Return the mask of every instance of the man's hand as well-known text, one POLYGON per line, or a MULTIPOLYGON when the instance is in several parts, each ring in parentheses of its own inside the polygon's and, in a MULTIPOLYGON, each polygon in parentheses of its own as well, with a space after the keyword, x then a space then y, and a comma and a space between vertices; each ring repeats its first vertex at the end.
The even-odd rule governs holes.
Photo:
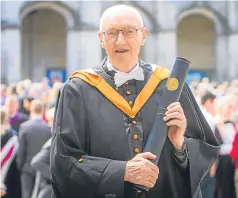
POLYGON ((145 152, 147 153, 142 153, 138 154, 131 160, 127 162, 125 172, 124 181, 128 181, 132 183, 141 185, 146 187, 153 188, 155 184, 157 179, 158 179, 159 169, 156 165, 149 161, 148 159, 150 159, 152 160, 156 158, 156 156, 149 152, 145 152))
POLYGON ((184 142, 184 138, 185 130, 187 126, 187 121, 182 108, 179 102, 176 102, 171 104, 167 107, 167 111, 165 113, 164 121, 165 121, 167 126, 169 127, 168 132, 168 136, 175 149, 180 150, 184 149, 183 148, 184 142))

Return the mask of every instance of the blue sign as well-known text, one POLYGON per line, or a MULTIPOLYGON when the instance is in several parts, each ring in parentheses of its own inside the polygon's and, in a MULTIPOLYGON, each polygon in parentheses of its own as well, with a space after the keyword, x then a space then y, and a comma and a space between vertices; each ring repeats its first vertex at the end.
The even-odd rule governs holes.
POLYGON ((56 82, 62 82, 62 83, 66 81, 66 69, 54 68, 48 68, 47 71, 47 77, 49 80, 49 85, 51 86, 56 82))
POLYGON ((192 70, 191 69, 188 73, 187 77, 186 78, 186 82, 189 84, 191 84, 191 82, 196 81, 200 81, 202 78, 207 77, 208 77, 207 73, 202 71, 192 70))

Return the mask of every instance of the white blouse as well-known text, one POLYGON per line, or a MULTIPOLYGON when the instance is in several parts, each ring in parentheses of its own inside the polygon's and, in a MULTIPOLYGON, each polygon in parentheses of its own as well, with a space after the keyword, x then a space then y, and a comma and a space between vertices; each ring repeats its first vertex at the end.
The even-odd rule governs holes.
POLYGON ((231 123, 225 123, 224 126, 224 130, 222 134, 221 135, 221 139, 222 137, 223 144, 221 144, 220 151, 220 155, 229 155, 230 151, 231 153, 233 143, 235 136, 236 132, 233 124, 231 123))

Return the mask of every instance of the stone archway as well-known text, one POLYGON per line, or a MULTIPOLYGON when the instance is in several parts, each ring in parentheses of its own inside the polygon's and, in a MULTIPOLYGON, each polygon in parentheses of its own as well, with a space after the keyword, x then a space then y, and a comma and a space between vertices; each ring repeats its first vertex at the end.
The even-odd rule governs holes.
POLYGON ((221 80, 225 75, 224 64, 227 64, 228 55, 227 52, 227 39, 226 32, 230 30, 224 18, 216 13, 212 10, 206 8, 200 7, 196 7, 194 8, 190 8, 180 13, 177 17, 177 54, 183 56, 189 56, 188 59, 192 59, 192 69, 208 72, 208 77, 209 75, 212 79, 221 80), (189 51, 185 52, 186 51, 182 49, 189 48, 189 51), (185 37, 189 38, 186 41, 185 37), (189 39, 190 43, 188 44, 189 39))
POLYGON ((67 37, 68 29, 73 28, 75 24, 74 19, 71 12, 62 6, 52 2, 39 2, 35 3, 32 3, 22 8, 20 13, 21 41, 21 78, 29 78, 34 81, 38 81, 47 75, 47 71, 50 69, 66 69, 67 65, 67 37))
POLYGON ((202 15, 197 14, 188 16, 178 23, 177 28, 177 52, 178 56, 181 56, 187 58, 192 62, 191 69, 203 71, 211 73, 215 71, 215 30, 213 21, 206 17, 202 15))

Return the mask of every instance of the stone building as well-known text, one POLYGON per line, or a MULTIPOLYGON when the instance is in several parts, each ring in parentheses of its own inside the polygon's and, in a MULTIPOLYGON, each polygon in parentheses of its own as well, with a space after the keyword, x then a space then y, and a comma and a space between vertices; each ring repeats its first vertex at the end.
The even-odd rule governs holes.
MULTIPOLYGON (((99 21, 101 13, 108 7, 121 2, 119 1, 6 1, 1 1, 1 79, 5 82, 15 82, 22 79, 29 78, 35 81, 41 80, 46 74, 49 69, 65 69, 68 77, 74 71, 79 69, 91 67, 99 63, 105 54, 101 48, 97 36, 99 21)), ((141 58, 149 62, 159 64, 168 68, 171 67, 175 56, 181 56, 191 60, 192 64, 190 72, 201 72, 218 81, 227 80, 238 78, 238 1, 232 1, 127 1, 121 3, 136 7, 141 13, 148 29, 149 33, 146 43, 141 52, 141 58)))

